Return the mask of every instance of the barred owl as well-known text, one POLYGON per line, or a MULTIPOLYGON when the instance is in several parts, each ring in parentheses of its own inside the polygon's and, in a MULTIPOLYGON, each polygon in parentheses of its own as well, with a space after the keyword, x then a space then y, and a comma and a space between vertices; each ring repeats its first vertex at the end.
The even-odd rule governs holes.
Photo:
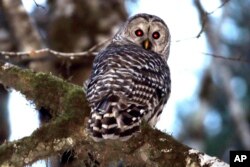
POLYGON ((87 87, 87 99, 91 108, 91 112, 88 122, 88 129, 92 138, 96 141, 104 139, 115 139, 126 140, 140 131, 140 125, 142 121, 146 121, 153 127, 154 127, 163 109, 164 104, 167 102, 171 90, 170 73, 167 61, 169 53, 170 41, 170 36, 168 28, 162 19, 156 16, 147 14, 137 14, 129 19, 120 29, 112 40, 112 42, 97 55, 94 61, 93 68, 87 87))

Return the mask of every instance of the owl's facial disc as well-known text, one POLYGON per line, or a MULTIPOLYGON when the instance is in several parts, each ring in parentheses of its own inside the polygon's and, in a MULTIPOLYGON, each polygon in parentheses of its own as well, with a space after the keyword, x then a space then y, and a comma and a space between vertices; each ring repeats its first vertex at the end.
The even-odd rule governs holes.
POLYGON ((165 34, 164 32, 165 30, 163 26, 160 22, 151 20, 149 20, 139 17, 141 18, 136 18, 129 22, 124 36, 130 41, 138 45, 147 50, 150 50, 159 53, 161 53, 161 47, 162 49, 165 42, 164 36, 165 34))
MULTIPOLYGON (((145 14, 139 14, 132 17, 127 21, 118 34, 117 37, 119 37, 119 35, 123 37, 122 42, 126 44, 127 44, 127 42, 135 44, 147 50, 150 50, 159 54, 166 57, 167 59, 169 52, 170 40, 170 36, 169 31, 167 26, 164 22, 163 20, 156 16, 145 14)), ((116 39, 120 40, 120 37, 116 39)))

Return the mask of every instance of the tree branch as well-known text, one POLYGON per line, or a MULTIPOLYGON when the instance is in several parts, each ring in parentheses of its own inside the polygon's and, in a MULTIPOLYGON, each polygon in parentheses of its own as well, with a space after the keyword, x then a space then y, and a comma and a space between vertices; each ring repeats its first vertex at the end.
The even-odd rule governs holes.
MULTIPOLYGON (((200 10, 198 11, 203 13, 199 13, 201 14, 201 29, 198 34, 197 34, 195 38, 199 38, 204 31, 205 31, 205 27, 208 21, 209 14, 210 15, 211 15, 219 9, 225 6, 230 0, 225 0, 222 4, 212 11, 211 12, 207 12, 204 10, 200 10)), ((198 9, 201 9, 202 8, 201 3, 195 3, 195 5, 196 5, 198 9)))
MULTIPOLYGON (((217 10, 222 8, 223 7, 228 3, 231 1, 229 0, 224 0, 221 5, 220 5, 212 11, 208 12, 204 10, 201 4, 202 3, 197 3, 197 1, 194 1, 195 5, 197 8, 200 15, 201 28, 197 35, 193 37, 191 37, 184 39, 175 40, 174 42, 180 42, 184 40, 198 39, 206 30, 206 25, 210 22, 209 17, 211 15, 217 11, 217 10)), ((228 57, 217 54, 211 53, 207 53, 203 52, 202 54, 216 58, 221 59, 232 61, 234 61, 244 63, 250 63, 250 61, 248 60, 242 59, 242 57, 241 56, 233 57, 228 57)))
POLYGON ((35 2, 36 7, 40 8, 44 10, 46 10, 46 6, 45 8, 44 6, 37 3, 36 0, 33 0, 34 4, 35 2))
POLYGON ((225 60, 234 61, 242 63, 250 63, 250 61, 248 60, 242 59, 242 56, 232 57, 227 57, 211 53, 207 53, 203 52, 202 54, 216 58, 222 59, 225 60))
POLYGON ((49 74, 31 72, 31 70, 25 70, 9 64, 0 62, 0 82, 4 85, 20 91, 30 100, 31 100, 39 107, 49 108, 52 113, 53 117, 52 121, 44 125, 32 133, 31 136, 12 142, 6 142, 0 146, 0 166, 20 166, 29 165, 39 159, 45 158, 49 156, 64 152, 65 150, 73 148, 77 155, 77 157, 85 163, 94 163, 104 167, 114 163, 116 165, 121 163, 133 166, 210 166, 213 164, 229 166, 215 157, 214 158, 189 148, 178 142, 170 136, 158 130, 150 128, 146 123, 142 125, 141 133, 126 142, 116 141, 106 141, 98 143, 89 138, 84 126, 85 119, 89 112, 89 109, 81 87, 68 83, 56 77, 49 74))
POLYGON ((36 50, 27 51, 21 52, 14 52, 4 51, 0 51, 0 59, 7 61, 10 61, 17 58, 19 63, 26 62, 45 60, 48 60, 52 54, 52 56, 54 56, 59 59, 65 58, 69 60, 74 60, 78 58, 89 57, 93 58, 92 57, 97 55, 99 53, 95 51, 102 46, 108 45, 106 44, 110 43, 111 39, 109 39, 95 45, 88 50, 86 51, 74 53, 68 53, 56 51, 51 49, 47 48, 36 50))
POLYGON ((53 117, 53 121, 43 126, 37 130, 30 136, 11 143, 7 142, 0 146, 0 166, 4 164, 8 166, 14 165, 15 166, 22 166, 30 164, 35 161, 42 158, 47 157, 57 152, 61 152, 67 148, 74 146, 77 140, 81 139, 79 136, 84 123, 84 119, 87 114, 89 109, 85 100, 83 92, 81 87, 71 84, 51 75, 42 73, 35 73, 30 70, 24 70, 7 63, 0 63, 0 82, 4 85, 18 90, 35 103, 37 107, 43 107, 50 110, 53 117), (64 128, 69 127, 71 128, 64 128))
MULTIPOLYGON (((247 122, 246 117, 246 112, 242 106, 239 101, 235 96, 234 91, 230 85, 230 81, 233 75, 232 74, 231 69, 226 66, 224 62, 218 61, 217 62, 214 58, 212 63, 210 67, 209 68, 210 72, 220 80, 221 80, 222 87, 227 95, 228 101, 228 111, 231 118, 235 124, 236 128, 236 132, 237 132, 243 145, 246 149, 250 149, 250 129, 247 122)), ((221 52, 220 47, 221 45, 219 41, 219 36, 217 33, 218 31, 213 29, 211 25, 212 25, 211 21, 207 18, 207 25, 205 31, 209 45, 210 45, 212 50, 214 54, 209 54, 212 55, 215 59, 221 52)), ((195 4, 199 13, 199 15, 201 22, 205 11, 202 6, 200 0, 194 0, 194 4, 195 4)), ((220 58, 222 57, 221 55, 220 58)))

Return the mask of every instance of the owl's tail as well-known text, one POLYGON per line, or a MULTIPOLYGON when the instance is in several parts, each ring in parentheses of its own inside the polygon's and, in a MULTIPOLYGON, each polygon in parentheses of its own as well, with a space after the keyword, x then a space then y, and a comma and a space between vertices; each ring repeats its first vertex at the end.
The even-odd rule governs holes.
POLYGON ((130 138, 134 135, 140 130, 140 127, 141 115, 139 110, 137 110, 129 108, 121 109, 121 108, 117 102, 111 101, 113 99, 109 97, 110 98, 103 99, 101 103, 98 104, 96 108, 92 109, 89 120, 88 121, 88 129, 93 139, 98 142, 104 139, 113 139, 111 140, 118 139, 124 141, 128 140, 130 138))

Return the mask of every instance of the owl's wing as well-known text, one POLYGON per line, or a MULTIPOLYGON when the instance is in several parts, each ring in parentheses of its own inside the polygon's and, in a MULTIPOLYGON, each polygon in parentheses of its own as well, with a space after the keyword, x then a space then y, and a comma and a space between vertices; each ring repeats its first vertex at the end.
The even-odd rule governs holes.
POLYGON ((87 88, 90 81, 88 78, 85 82, 84 80, 83 87, 84 94, 85 93, 87 93, 87 88))
POLYGON ((132 75, 125 72, 128 70, 121 68, 117 69, 114 69, 104 72, 103 75, 99 75, 92 80, 89 84, 88 100, 92 110, 90 115, 89 124, 89 128, 91 132, 96 139, 101 138, 125 138, 131 134, 139 130, 139 124, 143 114, 141 110, 145 110, 146 106, 145 104, 141 104, 132 101, 133 96, 133 92, 135 92, 135 81, 132 75))
POLYGON ((89 128, 92 134, 96 139, 103 138, 122 138, 127 139, 135 132, 139 130, 140 123, 143 117, 148 121, 151 119, 158 105, 163 104, 163 99, 169 95, 168 89, 169 71, 167 65, 152 52, 151 58, 149 52, 140 52, 135 55, 138 57, 131 56, 131 51, 133 54, 133 50, 125 51, 127 50, 121 52, 117 51, 115 53, 106 52, 102 58, 95 62, 94 70, 92 74, 90 82, 88 86, 87 98, 92 109, 89 124, 89 128), (110 54, 113 56, 106 56, 110 54))

